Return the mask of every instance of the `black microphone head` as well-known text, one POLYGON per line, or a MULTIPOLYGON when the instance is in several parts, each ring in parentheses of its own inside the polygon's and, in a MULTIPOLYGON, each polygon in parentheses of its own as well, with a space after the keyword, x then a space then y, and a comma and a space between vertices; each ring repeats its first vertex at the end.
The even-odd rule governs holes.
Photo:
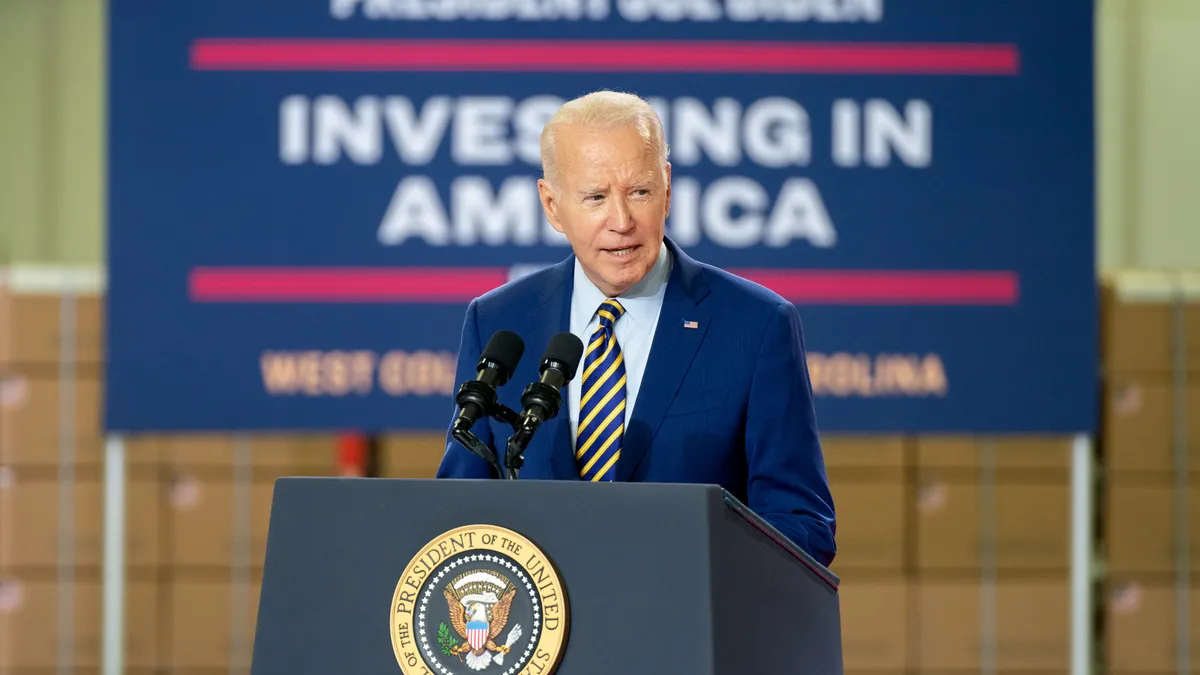
POLYGON ((523 340, 515 333, 505 330, 501 330, 494 333, 482 352, 479 362, 478 368, 490 367, 500 372, 501 381, 497 385, 505 384, 512 374, 523 355, 524 347, 523 340))
POLYGON ((584 346, 581 340, 573 334, 568 332, 561 332, 552 336, 544 353, 541 367, 543 371, 552 362, 562 370, 568 382, 574 377, 579 363, 583 354, 584 346))

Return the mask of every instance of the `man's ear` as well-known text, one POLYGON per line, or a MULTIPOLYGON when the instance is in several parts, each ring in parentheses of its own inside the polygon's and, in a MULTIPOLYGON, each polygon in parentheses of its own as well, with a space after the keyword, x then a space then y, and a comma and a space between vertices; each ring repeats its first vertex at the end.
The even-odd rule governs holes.
POLYGON ((671 165, 668 161, 665 165, 665 200, 666 200, 664 217, 669 216, 672 191, 671 190, 671 174, 672 169, 671 165))
POLYGON ((564 233, 557 211, 559 204, 556 194, 552 185, 544 179, 539 179, 537 184, 540 200, 547 220, 556 231, 560 233, 564 233))

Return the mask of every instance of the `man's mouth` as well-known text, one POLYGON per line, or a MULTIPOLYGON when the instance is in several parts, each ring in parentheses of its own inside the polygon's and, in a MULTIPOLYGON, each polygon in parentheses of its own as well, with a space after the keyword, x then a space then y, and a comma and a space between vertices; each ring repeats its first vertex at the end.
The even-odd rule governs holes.
POLYGON ((639 247, 635 245, 619 248, 604 249, 605 252, 618 258, 627 257, 639 247))

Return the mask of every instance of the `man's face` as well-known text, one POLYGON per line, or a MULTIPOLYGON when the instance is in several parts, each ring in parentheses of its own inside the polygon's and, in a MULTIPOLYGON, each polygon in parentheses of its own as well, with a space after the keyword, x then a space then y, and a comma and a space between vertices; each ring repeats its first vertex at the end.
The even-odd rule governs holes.
POLYGON ((586 275, 602 292, 611 297, 619 295, 637 283, 655 264, 663 239, 670 198, 670 165, 665 175, 652 148, 647 145, 633 126, 606 131, 593 130, 569 125, 559 129, 556 139, 556 185, 551 186, 544 180, 539 181, 539 192, 548 220, 555 229, 566 236, 586 275))

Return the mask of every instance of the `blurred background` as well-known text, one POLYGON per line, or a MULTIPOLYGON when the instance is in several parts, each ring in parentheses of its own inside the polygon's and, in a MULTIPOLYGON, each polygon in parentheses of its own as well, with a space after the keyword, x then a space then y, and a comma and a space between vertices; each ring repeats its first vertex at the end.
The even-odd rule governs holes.
MULTIPOLYGON (((99 0, 0 0, 0 431, 0 675, 99 672, 101 651, 101 581, 107 193, 106 4, 99 0)), ((1102 295, 1096 329, 1101 348, 1099 418, 1092 447, 1094 618, 1089 628, 1096 672, 1146 675, 1200 671, 1200 602, 1189 587, 1200 564, 1200 496, 1192 481, 1200 435, 1200 128, 1193 118, 1200 105, 1200 3, 1196 0, 1101 0, 1096 8, 1096 268, 1102 295)), ((1002 673, 1040 675, 1068 672, 1070 649, 1071 436, 894 435, 829 433, 822 438, 839 517, 839 553, 833 568, 841 577, 846 671, 863 675, 1002 673)), ((126 672, 195 674, 248 673, 274 478, 286 475, 432 476, 444 447, 437 432, 362 433, 213 434, 140 434, 128 436, 126 672)))

